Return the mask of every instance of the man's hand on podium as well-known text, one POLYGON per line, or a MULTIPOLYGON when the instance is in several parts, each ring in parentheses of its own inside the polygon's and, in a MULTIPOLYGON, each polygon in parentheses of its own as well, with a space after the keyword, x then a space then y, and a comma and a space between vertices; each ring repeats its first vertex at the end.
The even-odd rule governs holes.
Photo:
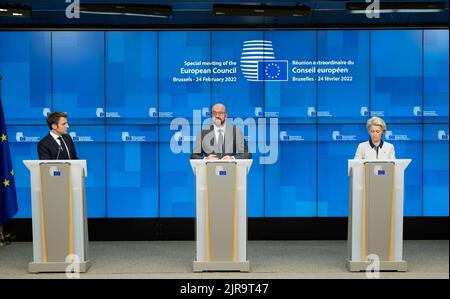
POLYGON ((223 157, 220 159, 215 154, 211 154, 204 158, 205 160, 235 160, 235 157, 227 155, 223 157))
POLYGON ((227 155, 223 157, 222 160, 232 160, 236 159, 232 156, 227 155))
POLYGON ((204 158, 207 160, 219 160, 219 159, 216 155, 212 154, 211 154, 206 157, 204 158))

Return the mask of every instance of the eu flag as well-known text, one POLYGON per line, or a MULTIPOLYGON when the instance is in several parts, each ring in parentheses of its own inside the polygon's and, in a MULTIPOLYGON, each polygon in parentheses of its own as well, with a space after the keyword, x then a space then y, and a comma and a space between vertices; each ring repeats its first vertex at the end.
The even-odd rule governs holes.
POLYGON ((17 199, 14 181, 14 171, 12 166, 7 134, 1 98, 1 89, 0 91, 0 225, 2 225, 15 215, 18 211, 17 199))
POLYGON ((265 60, 263 61, 258 61, 258 81, 288 81, 288 60, 265 60))

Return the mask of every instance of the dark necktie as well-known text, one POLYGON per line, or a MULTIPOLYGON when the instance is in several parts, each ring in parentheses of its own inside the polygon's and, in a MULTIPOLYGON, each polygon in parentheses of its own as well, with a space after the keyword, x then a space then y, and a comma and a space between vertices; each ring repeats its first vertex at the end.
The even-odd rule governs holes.
POLYGON ((218 138, 218 142, 217 146, 220 154, 220 159, 224 153, 223 146, 224 145, 224 141, 223 130, 221 129, 218 130, 219 134, 218 138))

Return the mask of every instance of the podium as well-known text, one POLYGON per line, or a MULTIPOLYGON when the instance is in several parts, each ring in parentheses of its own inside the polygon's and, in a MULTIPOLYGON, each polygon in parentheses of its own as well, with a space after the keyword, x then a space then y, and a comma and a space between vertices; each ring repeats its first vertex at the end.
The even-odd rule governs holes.
POLYGON ((24 160, 23 162, 30 171, 31 183, 32 218, 33 244, 33 261, 28 264, 28 273, 51 272, 86 272, 90 265, 88 258, 88 237, 85 189, 85 176, 87 176, 86 160, 24 160))
POLYGON ((252 159, 220 160, 198 160, 194 159, 189 161, 196 177, 196 254, 193 266, 193 272, 214 271, 236 271, 249 272, 250 268, 246 250, 247 240, 247 175, 252 163, 252 159))
POLYGON ((404 186, 404 172, 412 159, 398 159, 386 161, 352 160, 348 160, 348 174, 350 178, 350 196, 348 231, 348 251, 349 257, 346 264, 350 271, 407 271, 407 262, 403 260, 402 254, 403 248, 403 208, 404 186))

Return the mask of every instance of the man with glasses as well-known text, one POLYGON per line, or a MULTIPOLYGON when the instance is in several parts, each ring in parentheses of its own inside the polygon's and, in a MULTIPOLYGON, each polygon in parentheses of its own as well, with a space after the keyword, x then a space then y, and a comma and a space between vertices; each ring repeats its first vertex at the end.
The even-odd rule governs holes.
POLYGON ((245 142, 243 132, 232 124, 228 124, 226 121, 227 117, 226 107, 221 103, 217 103, 212 108, 212 118, 213 124, 208 129, 202 130, 201 134, 197 138, 195 143, 193 152, 191 155, 191 159, 199 159, 216 160, 220 159, 224 160, 237 159, 251 159, 252 155, 248 151, 247 143, 245 142))

